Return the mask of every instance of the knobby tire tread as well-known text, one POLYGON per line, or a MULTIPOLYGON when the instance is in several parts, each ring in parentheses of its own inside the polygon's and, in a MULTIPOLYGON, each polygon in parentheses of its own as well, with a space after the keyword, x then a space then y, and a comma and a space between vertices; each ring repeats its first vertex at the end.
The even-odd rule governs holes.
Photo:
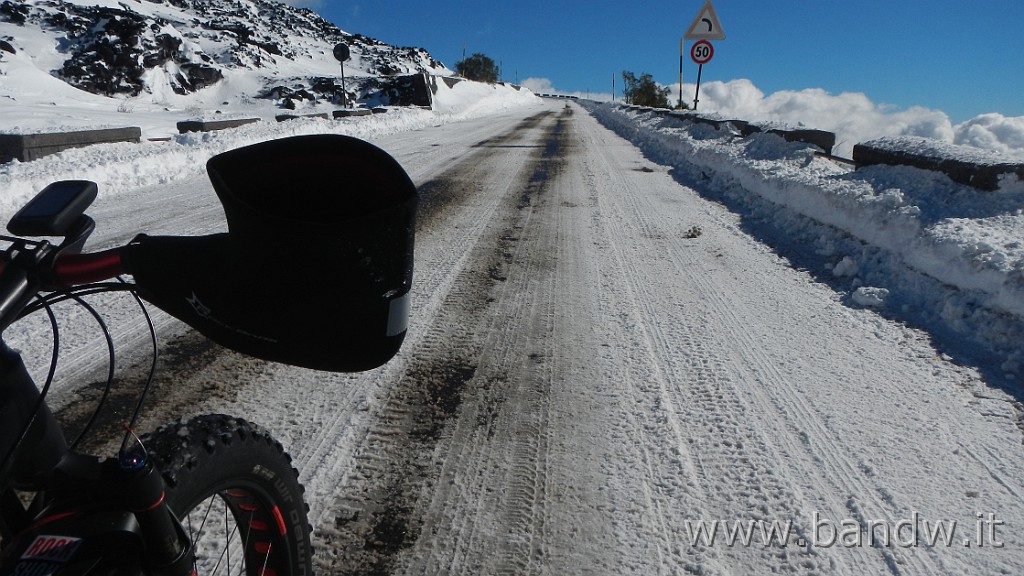
MULTIPOLYGON (((181 519, 201 502, 218 493, 231 506, 239 526, 261 525, 268 537, 263 539, 276 542, 267 574, 306 576, 312 574, 311 527, 307 520, 308 507, 303 498, 304 489, 298 481, 298 472, 291 464, 291 459, 280 444, 264 429, 243 419, 225 415, 206 415, 183 420, 162 426, 142 439, 155 466, 162 472, 166 485, 166 499, 172 511, 181 519), (262 521, 239 519, 239 515, 262 514, 262 521), (280 513, 272 513, 275 505, 280 513), (249 500, 260 501, 255 506, 249 500)), ((246 574, 260 574, 260 567, 252 567, 252 560, 246 574)), ((246 545, 246 556, 250 554, 252 545, 246 545)))

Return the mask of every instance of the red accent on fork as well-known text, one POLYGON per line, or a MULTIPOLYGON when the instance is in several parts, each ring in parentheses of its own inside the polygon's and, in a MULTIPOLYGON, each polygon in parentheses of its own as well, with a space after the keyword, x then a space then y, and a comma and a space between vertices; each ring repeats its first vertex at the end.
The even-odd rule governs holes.
POLYGON ((59 513, 44 518, 39 520, 30 527, 31 531, 39 528, 54 521, 69 517, 74 516, 79 513, 75 511, 71 511, 69 512, 59 513))
POLYGON ((157 501, 148 507, 143 509, 131 510, 134 512, 145 512, 150 511, 155 509, 162 504, 165 500, 166 496, 166 491, 160 493, 161 494, 157 501))

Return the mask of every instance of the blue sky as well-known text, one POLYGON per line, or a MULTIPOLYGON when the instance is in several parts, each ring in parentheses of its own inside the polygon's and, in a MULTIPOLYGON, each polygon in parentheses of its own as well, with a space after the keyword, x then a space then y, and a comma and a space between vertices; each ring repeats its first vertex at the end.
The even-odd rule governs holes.
MULTIPOLYGON (((945 112, 956 123, 984 113, 997 112, 1007 116, 1024 116, 1024 3, 1019 0, 854 0, 712 0, 727 39, 715 43, 715 57, 703 70, 702 81, 748 79, 766 95, 782 90, 822 89, 830 93, 862 92, 876 105, 898 109, 921 106, 945 112)), ((347 32, 364 34, 398 46, 421 46, 451 68, 466 53, 480 52, 502 63, 504 80, 547 79, 558 92, 610 93, 613 74, 621 90, 620 71, 649 72, 660 84, 678 85, 679 39, 701 8, 705 0, 683 0, 640 7, 624 2, 569 2, 526 0, 507 2, 434 1, 292 0, 292 4, 304 4, 347 32)), ((683 82, 695 83, 697 67, 686 58, 683 82)), ((684 89, 684 100, 693 97, 684 89)))

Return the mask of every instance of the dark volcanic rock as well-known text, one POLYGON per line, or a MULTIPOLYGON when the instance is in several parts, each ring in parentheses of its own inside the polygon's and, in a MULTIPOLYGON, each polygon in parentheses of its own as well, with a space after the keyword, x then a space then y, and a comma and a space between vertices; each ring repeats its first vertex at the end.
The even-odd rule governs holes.
MULTIPOLYGON (((284 79, 273 77, 276 65, 288 60, 301 63, 315 57, 329 57, 330 47, 344 41, 358 57, 364 71, 384 76, 443 67, 421 48, 396 48, 361 35, 346 34, 308 9, 300 9, 265 0, 145 0, 154 8, 171 5, 179 10, 156 10, 152 16, 145 5, 121 3, 119 8, 83 5, 56 0, 30 4, 11 0, 1 0, 0 20, 59 33, 58 50, 66 56, 62 65, 53 73, 68 83, 86 91, 109 96, 138 95, 152 89, 146 83, 162 75, 177 94, 187 94, 220 82, 228 69, 266 70, 268 86, 290 86, 290 93, 276 88, 264 90, 260 97, 290 99, 291 105, 307 100, 346 101, 367 91, 349 88, 349 99, 334 79, 317 77, 284 79)), ((13 52, 18 45, 16 34, 0 49, 13 52)))
POLYGON ((180 71, 175 78, 177 82, 172 86, 176 93, 182 94, 186 94, 214 84, 223 78, 223 74, 220 69, 202 64, 194 63, 181 64, 180 71))
POLYGON ((26 22, 29 10, 27 5, 6 0, 0 3, 0 20, 4 20, 18 25, 22 25, 26 22))

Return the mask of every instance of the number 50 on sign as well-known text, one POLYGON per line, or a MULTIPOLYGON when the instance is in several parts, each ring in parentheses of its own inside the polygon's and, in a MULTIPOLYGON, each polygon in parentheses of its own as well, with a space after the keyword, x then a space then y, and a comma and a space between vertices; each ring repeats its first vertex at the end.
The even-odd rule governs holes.
POLYGON ((691 48, 690 55, 694 63, 701 65, 707 63, 712 59, 714 52, 712 44, 707 41, 703 40, 695 43, 691 48))

